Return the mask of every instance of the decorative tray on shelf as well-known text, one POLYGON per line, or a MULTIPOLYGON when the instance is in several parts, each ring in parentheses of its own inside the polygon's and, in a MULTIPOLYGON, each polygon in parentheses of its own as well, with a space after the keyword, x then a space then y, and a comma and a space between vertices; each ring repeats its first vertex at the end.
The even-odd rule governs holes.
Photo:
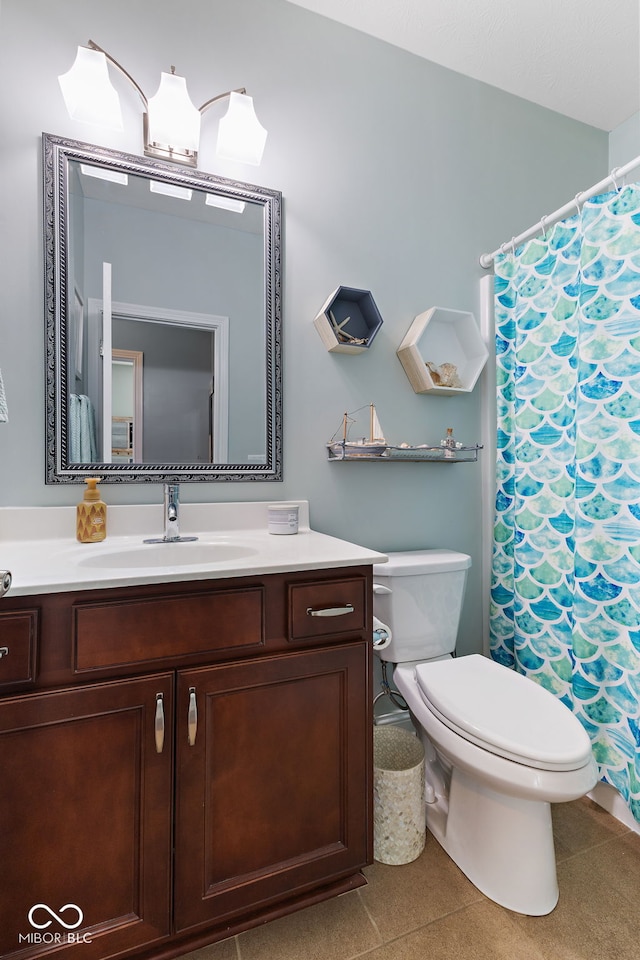
POLYGON ((355 445, 344 441, 335 441, 327 445, 329 461, 399 461, 455 463, 460 462, 475 462, 478 458, 478 452, 483 445, 460 446, 454 451, 441 446, 420 445, 416 446, 398 446, 388 445, 381 449, 377 447, 375 451, 368 452, 366 446, 358 450, 354 449, 355 445))

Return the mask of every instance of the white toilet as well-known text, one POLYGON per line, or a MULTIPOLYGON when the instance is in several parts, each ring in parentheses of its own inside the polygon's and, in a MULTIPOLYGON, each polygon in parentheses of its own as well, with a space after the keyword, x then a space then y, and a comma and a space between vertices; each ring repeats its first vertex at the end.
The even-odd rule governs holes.
POLYGON ((427 828, 480 891, 500 905, 523 914, 544 915, 553 910, 558 898, 550 803, 578 799, 597 783, 597 769, 587 734, 575 716, 560 700, 531 680, 481 655, 453 657, 470 556, 447 550, 425 550, 390 553, 388 563, 374 565, 374 614, 391 629, 391 639, 387 647, 375 649, 381 658, 396 664, 393 682, 406 701, 426 751, 427 828))

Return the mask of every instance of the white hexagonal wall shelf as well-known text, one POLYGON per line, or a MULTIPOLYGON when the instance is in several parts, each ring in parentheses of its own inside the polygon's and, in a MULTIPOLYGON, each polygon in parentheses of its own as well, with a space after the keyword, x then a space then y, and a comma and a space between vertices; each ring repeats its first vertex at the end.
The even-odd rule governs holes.
POLYGON ((415 392, 442 395, 455 395, 472 391, 488 358, 488 352, 472 313, 437 307, 432 307, 415 318, 397 351, 398 356, 415 392))

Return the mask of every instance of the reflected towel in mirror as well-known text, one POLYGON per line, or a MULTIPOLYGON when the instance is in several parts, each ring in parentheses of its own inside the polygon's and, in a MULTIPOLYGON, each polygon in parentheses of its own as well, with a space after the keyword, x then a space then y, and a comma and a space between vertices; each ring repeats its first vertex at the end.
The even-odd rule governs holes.
POLYGON ((95 415, 93 405, 89 397, 85 395, 71 394, 69 408, 69 459, 71 463, 97 462, 97 443, 96 438, 95 415))
POLYGON ((8 410, 4 386, 1 371, 0 372, 0 422, 8 422, 8 410))

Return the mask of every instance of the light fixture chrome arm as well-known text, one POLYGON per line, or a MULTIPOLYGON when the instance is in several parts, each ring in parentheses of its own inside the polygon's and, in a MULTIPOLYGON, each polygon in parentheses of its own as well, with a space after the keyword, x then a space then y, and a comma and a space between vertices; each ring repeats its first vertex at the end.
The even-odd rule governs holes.
POLYGON ((122 67, 120 63, 116 60, 106 51, 89 38, 87 46, 91 49, 103 54, 109 63, 111 63, 133 86, 139 95, 146 112, 148 109, 148 100, 141 88, 129 73, 122 67))
POLYGON ((200 114, 203 114, 213 104, 231 96, 231 93, 237 93, 242 95, 246 95, 246 87, 242 87, 218 95, 210 99, 201 105, 198 109, 200 114))

